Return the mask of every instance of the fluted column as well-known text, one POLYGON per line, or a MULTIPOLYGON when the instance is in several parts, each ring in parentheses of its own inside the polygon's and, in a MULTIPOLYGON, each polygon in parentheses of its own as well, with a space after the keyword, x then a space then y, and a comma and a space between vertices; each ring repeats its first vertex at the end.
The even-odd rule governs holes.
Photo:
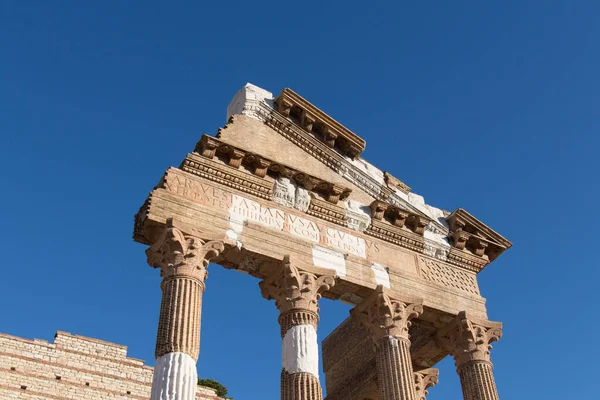
POLYGON ((331 288, 335 283, 335 276, 332 271, 314 267, 300 267, 294 263, 286 255, 280 268, 275 271, 259 284, 263 296, 269 300, 274 299, 280 312, 279 320, 282 344, 281 400, 322 400, 322 390, 319 380, 319 357, 317 336, 318 314, 318 301, 321 297, 321 293, 331 288))
POLYGON ((377 382, 380 400, 416 400, 415 385, 410 350, 410 343, 408 331, 411 324, 410 320, 419 316, 423 312, 422 301, 415 299, 392 299, 380 284, 373 293, 351 311, 351 315, 369 329, 376 347, 377 382))
POLYGON ((435 368, 429 368, 414 372, 415 390, 416 396, 416 400, 425 400, 428 393, 428 389, 434 386, 438 383, 439 370, 435 368))
POLYGON ((156 360, 151 393, 151 400, 195 400, 197 380, 196 363, 199 355, 202 296, 209 260, 219 254, 225 246, 219 241, 205 242, 196 237, 185 234, 173 226, 170 219, 158 240, 146 251, 148 262, 152 267, 161 269, 162 283, 162 296, 155 353, 156 360))
POLYGON ((502 323, 492 322, 470 318, 465 312, 461 312, 453 323, 438 333, 438 342, 450 352, 455 359, 458 374, 460 378, 464 400, 499 400, 499 397, 492 371, 493 366, 490 358, 491 343, 499 340, 502 335, 502 323))

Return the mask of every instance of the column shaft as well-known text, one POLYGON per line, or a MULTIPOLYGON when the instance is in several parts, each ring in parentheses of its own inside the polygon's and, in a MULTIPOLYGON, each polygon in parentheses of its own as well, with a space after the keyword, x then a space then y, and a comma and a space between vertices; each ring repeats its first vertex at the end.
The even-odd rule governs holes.
POLYGON ((281 400, 322 400, 322 390, 319 380, 318 370, 319 364, 318 344, 316 330, 318 319, 317 313, 304 310, 292 310, 281 315, 279 319, 281 328, 282 342, 281 400))
POLYGON ((463 398, 466 400, 499 400, 499 397, 492 371, 492 366, 489 362, 481 361, 474 361, 461 366, 458 371, 460 378, 463 394, 463 398))
POLYGON ((319 355, 316 329, 319 320, 318 311, 318 301, 321 297, 321 293, 330 289, 335 283, 335 275, 329 270, 314 267, 302 268, 290 260, 290 256, 285 256, 280 268, 276 269, 259 284, 263 297, 274 300, 280 312, 279 320, 282 346, 281 400, 322 400, 322 391, 319 379, 319 355))
POLYGON ((415 400, 415 391, 414 378, 410 353, 410 341, 393 337, 386 337, 376 343, 376 359, 379 396, 380 400, 415 400))
POLYGON ((163 291, 160 313, 156 346, 155 354, 156 358, 171 352, 181 352, 187 354, 195 360, 199 357, 201 313, 202 296, 204 288, 204 284, 193 278, 179 277, 164 280, 161 286, 163 291))

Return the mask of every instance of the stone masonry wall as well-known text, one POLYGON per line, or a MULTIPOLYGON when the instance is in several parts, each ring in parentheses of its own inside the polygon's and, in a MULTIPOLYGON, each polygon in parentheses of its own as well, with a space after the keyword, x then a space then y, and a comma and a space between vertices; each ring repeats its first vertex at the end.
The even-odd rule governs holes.
MULTIPOLYGON (((144 364, 142 360, 127 357, 127 347, 95 339, 58 331, 53 343, 37 339, 30 340, 0 333, 0 400, 38 400, 42 399, 63 400, 94 400, 127 399, 146 400, 150 398, 153 368, 144 364)), ((198 386, 196 400, 219 400, 213 389, 198 386)))

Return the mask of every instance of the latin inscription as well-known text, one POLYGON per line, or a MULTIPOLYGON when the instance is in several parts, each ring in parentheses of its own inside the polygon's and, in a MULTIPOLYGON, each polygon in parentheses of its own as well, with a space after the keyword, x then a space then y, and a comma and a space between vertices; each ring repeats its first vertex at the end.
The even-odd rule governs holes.
POLYGON ((371 252, 378 252, 379 248, 377 244, 345 232, 282 210, 264 205, 255 201, 236 194, 231 193, 210 185, 198 182, 173 174, 168 174, 165 180, 165 189, 172 192, 193 200, 200 204, 225 211, 229 216, 231 221, 239 225, 244 221, 256 223, 280 231, 287 232, 296 237, 318 244, 334 248, 363 258, 367 258, 367 250, 371 252))

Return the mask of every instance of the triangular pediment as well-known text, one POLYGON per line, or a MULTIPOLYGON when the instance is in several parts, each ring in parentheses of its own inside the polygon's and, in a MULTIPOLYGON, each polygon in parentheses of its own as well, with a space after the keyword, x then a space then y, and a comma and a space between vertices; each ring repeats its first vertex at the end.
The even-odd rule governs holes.
POLYGON ((284 163, 340 185, 348 185, 354 189, 350 198, 368 207, 375 200, 386 201, 392 205, 430 219, 436 231, 447 232, 447 225, 443 219, 448 213, 425 204, 423 197, 411 192, 411 188, 388 172, 379 169, 359 156, 367 145, 364 140, 287 87, 278 96, 248 83, 236 95, 228 108, 229 124, 217 135, 222 141, 259 153, 277 162, 284 163))

